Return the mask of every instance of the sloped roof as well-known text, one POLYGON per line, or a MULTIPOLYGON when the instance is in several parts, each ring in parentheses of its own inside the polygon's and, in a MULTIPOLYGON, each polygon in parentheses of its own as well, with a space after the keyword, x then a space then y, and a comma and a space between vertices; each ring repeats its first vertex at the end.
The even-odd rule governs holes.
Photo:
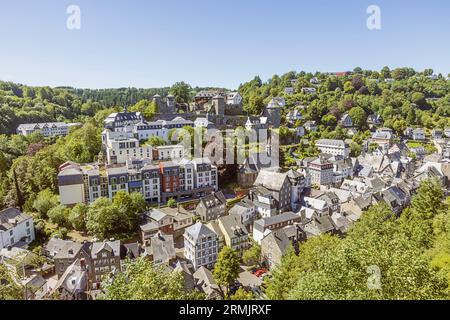
POLYGON ((216 233, 205 225, 200 222, 197 222, 197 223, 193 225, 188 228, 186 228, 185 233, 186 233, 193 237, 194 241, 197 241, 199 238, 212 236, 213 237, 217 236, 216 233))
POLYGON ((164 263, 168 263, 172 259, 176 258, 173 235, 170 235, 159 233, 150 239, 150 248, 146 248, 147 252, 153 254, 153 261, 158 261, 164 263))
POLYGON ((270 190, 275 191, 280 191, 287 177, 287 173, 281 173, 265 170, 261 170, 259 173, 254 185, 260 185, 265 187, 270 190))
POLYGON ((284 229, 283 228, 271 232, 267 235, 260 241, 263 243, 272 240, 272 245, 276 245, 278 249, 281 253, 285 253, 291 245, 292 244, 287 235, 284 229))
POLYGON ((22 212, 15 208, 9 208, 4 210, 0 211, 0 230, 8 230, 14 227, 16 223, 20 223, 27 220, 31 218, 32 217, 22 212))
POLYGON ((109 252, 113 253, 114 256, 116 256, 120 257, 120 239, 115 241, 96 242, 92 244, 91 252, 91 256, 95 259, 96 258, 98 253, 99 253, 103 250, 107 250, 109 252))

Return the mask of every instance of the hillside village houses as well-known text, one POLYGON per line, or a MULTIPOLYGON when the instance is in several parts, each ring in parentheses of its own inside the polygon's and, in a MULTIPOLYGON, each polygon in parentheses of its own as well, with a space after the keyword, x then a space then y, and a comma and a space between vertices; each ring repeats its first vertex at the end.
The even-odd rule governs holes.
MULTIPOLYGON (((321 153, 296 160, 296 166, 290 168, 272 167, 259 160, 267 151, 249 154, 246 162, 238 167, 236 179, 240 187, 247 191, 232 201, 228 191, 219 184, 219 168, 208 158, 191 158, 189 152, 179 145, 151 146, 144 142, 153 135, 167 140, 170 129, 188 126, 211 126, 207 116, 193 121, 178 117, 168 120, 145 121, 139 113, 122 112, 110 115, 105 121, 105 129, 102 136, 104 158, 89 164, 67 162, 60 166, 57 180, 61 204, 71 207, 79 203, 90 204, 101 197, 112 198, 120 191, 141 193, 151 207, 140 215, 138 233, 140 243, 126 243, 116 240, 78 242, 53 238, 44 246, 45 257, 53 264, 54 276, 50 280, 44 279, 43 292, 58 292, 67 298, 82 299, 91 291, 101 289, 102 275, 120 273, 124 259, 142 257, 169 270, 177 270, 183 273, 186 288, 197 288, 212 298, 217 298, 217 287, 211 273, 220 251, 225 246, 233 247, 241 258, 253 241, 261 245, 261 263, 271 270, 280 263, 283 255, 291 248, 298 254, 299 244, 312 237, 327 233, 343 236, 373 204, 386 203, 396 215, 409 205, 422 180, 436 177, 447 189, 450 176, 450 129, 433 132, 428 142, 436 147, 436 153, 426 152, 420 157, 411 156, 413 149, 408 145, 409 139, 422 141, 428 137, 416 135, 421 130, 414 129, 403 136, 396 136, 390 128, 381 128, 381 117, 371 117, 372 135, 361 145, 362 151, 358 157, 352 157, 348 140, 324 139, 310 140, 321 153), (171 197, 178 202, 174 208, 164 206, 171 197), (75 280, 76 286, 69 285, 75 280), (190 204, 183 206, 185 200, 190 204)), ((33 218, 15 209, 0 211, 0 259, 13 255, 7 248, 25 246, 34 240, 33 218)), ((196 103, 205 105, 222 100, 227 105, 242 103, 242 97, 235 93, 211 94, 204 92, 196 96, 196 103)), ((273 98, 267 111, 267 126, 247 117, 250 127, 276 127, 270 114, 278 116, 286 101, 273 98)), ((290 112, 286 120, 293 125, 298 120, 303 120, 300 112, 290 112)), ((302 127, 309 132, 317 130, 317 123, 308 120, 302 127)), ((341 119, 343 127, 353 127, 352 121, 348 115, 341 119)), ((161 103, 169 109, 173 107, 172 98, 165 100, 161 98, 161 103)))

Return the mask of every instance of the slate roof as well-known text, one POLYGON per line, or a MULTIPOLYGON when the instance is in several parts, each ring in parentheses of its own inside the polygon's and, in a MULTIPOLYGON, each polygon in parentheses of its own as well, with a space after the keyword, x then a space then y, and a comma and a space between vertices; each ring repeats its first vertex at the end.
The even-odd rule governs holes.
POLYGON ((259 173, 257 178, 254 184, 255 186, 259 185, 263 186, 268 189, 274 191, 280 191, 287 177, 287 173, 281 173, 270 171, 265 170, 261 170, 259 173))
POLYGON ((59 279, 54 289, 54 290, 65 289, 69 294, 81 293, 87 290, 88 277, 87 270, 83 269, 80 262, 80 259, 76 259, 66 270, 64 273, 59 279))
POLYGON ((153 236, 150 240, 150 247, 146 247, 146 252, 153 255, 153 261, 157 261, 163 263, 168 263, 172 259, 176 258, 173 235, 169 235, 161 233, 156 234, 158 235, 153 236))
POLYGON ((237 235, 241 236, 246 235, 248 234, 246 229, 237 216, 233 215, 227 215, 229 216, 224 216, 218 219, 224 230, 227 233, 230 238, 236 237, 237 235))
POLYGON ((208 195, 204 197, 200 200, 206 208, 211 208, 216 207, 220 205, 223 205, 227 203, 227 201, 225 197, 222 192, 223 191, 219 191, 208 195))
POLYGON ((113 241, 97 242, 93 243, 91 249, 91 255, 93 259, 97 258, 97 254, 101 252, 102 250, 106 250, 109 252, 113 253, 114 256, 119 257, 120 257, 120 240, 115 240, 117 241, 113 241))
POLYGON ((261 219, 255 221, 255 224, 257 224, 264 228, 267 228, 268 226, 276 224, 285 222, 291 220, 299 220, 300 217, 292 212, 287 212, 279 215, 274 216, 261 219))
POLYGON ((280 253, 285 253, 291 245, 292 243, 289 239, 284 229, 284 228, 276 230, 275 230, 271 232, 267 235, 261 240, 262 243, 271 240, 273 240, 272 245, 276 245, 280 253))
POLYGON ((15 208, 9 208, 4 210, 0 211, 0 230, 5 231, 14 228, 16 224, 20 223, 29 219, 32 217, 22 212, 15 208))
POLYGON ((346 147, 346 145, 344 141, 335 139, 320 139, 316 141, 316 146, 336 147, 342 148, 346 147))
POLYGON ((188 227, 190 228, 185 229, 185 233, 186 233, 193 237, 194 241, 196 241, 201 238, 212 236, 210 237, 215 237, 217 236, 215 232, 210 229, 205 225, 200 222, 198 222, 192 226, 188 227))

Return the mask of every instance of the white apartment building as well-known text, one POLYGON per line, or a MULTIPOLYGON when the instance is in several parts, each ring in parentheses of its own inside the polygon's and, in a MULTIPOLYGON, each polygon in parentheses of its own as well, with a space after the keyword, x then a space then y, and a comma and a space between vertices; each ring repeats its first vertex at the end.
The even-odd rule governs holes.
POLYGON ((164 161, 171 160, 177 160, 181 159, 187 155, 186 153, 183 145, 168 145, 166 146, 159 146, 155 148, 157 150, 158 154, 158 160, 164 161))
POLYGON ((330 154, 336 156, 342 156, 345 158, 349 157, 350 152, 350 148, 348 144, 341 140, 327 139, 321 139, 316 141, 316 147, 323 153, 330 154))
POLYGON ((153 136, 160 137, 166 141, 168 140, 168 135, 169 129, 163 126, 164 121, 144 122, 143 121, 132 126, 132 130, 133 134, 141 141, 143 140, 147 140, 153 136))
POLYGON ((180 164, 180 188, 187 191, 193 190, 195 188, 194 179, 194 173, 195 167, 191 160, 186 159, 182 159, 179 164, 180 164))
POLYGON ((127 162, 128 158, 132 157, 136 158, 147 159, 153 159, 153 147, 149 145, 141 145, 138 139, 130 137, 129 132, 116 132, 112 133, 107 130, 105 134, 106 138, 105 144, 106 148, 106 156, 108 164, 123 164, 127 162))
POLYGON ((43 136, 47 137, 56 136, 66 136, 69 132, 69 128, 82 125, 79 123, 73 123, 55 122, 52 123, 40 123, 26 124, 22 124, 16 129, 16 133, 22 135, 26 136, 30 135, 35 132, 40 132, 43 136))
POLYGON ((311 184, 322 185, 331 185, 334 181, 333 163, 323 158, 319 157, 312 161, 307 164, 307 171, 311 178, 311 184))
POLYGON ((196 188, 202 188, 210 186, 214 186, 216 192, 218 189, 218 177, 217 168, 211 164, 211 161, 207 158, 196 158, 192 160, 194 167, 194 184, 196 188))
POLYGON ((193 264, 194 269, 197 269, 203 266, 210 268, 212 268, 217 260, 218 250, 218 237, 216 233, 205 225, 198 221, 196 224, 186 229, 184 233, 184 252, 185 258, 193 264))
POLYGON ((163 120, 159 120, 151 122, 142 121, 138 123, 133 125, 132 131, 135 136, 140 140, 146 140, 154 136, 160 137, 166 141, 170 140, 169 139, 169 134, 170 130, 175 129, 180 129, 186 126, 192 127, 194 126, 194 122, 190 120, 187 120, 181 117, 177 117, 170 121, 163 120))
POLYGON ((33 218, 26 214, 21 212, 17 209, 13 208, 9 208, 4 210, 0 211, 0 250, 4 248, 12 247, 22 243, 25 244, 31 243, 35 238, 35 234, 33 218))

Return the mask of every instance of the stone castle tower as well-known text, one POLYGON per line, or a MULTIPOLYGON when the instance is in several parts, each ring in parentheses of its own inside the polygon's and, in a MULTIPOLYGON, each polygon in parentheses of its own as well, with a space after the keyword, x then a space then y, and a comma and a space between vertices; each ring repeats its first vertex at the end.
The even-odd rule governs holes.
POLYGON ((216 115, 224 115, 225 113, 225 99, 224 97, 220 95, 217 95, 212 98, 212 104, 216 115))
POLYGON ((268 118, 268 123, 274 127, 272 128, 279 128, 281 124, 281 107, 278 102, 277 102, 273 99, 272 99, 266 108, 265 114, 268 118))

